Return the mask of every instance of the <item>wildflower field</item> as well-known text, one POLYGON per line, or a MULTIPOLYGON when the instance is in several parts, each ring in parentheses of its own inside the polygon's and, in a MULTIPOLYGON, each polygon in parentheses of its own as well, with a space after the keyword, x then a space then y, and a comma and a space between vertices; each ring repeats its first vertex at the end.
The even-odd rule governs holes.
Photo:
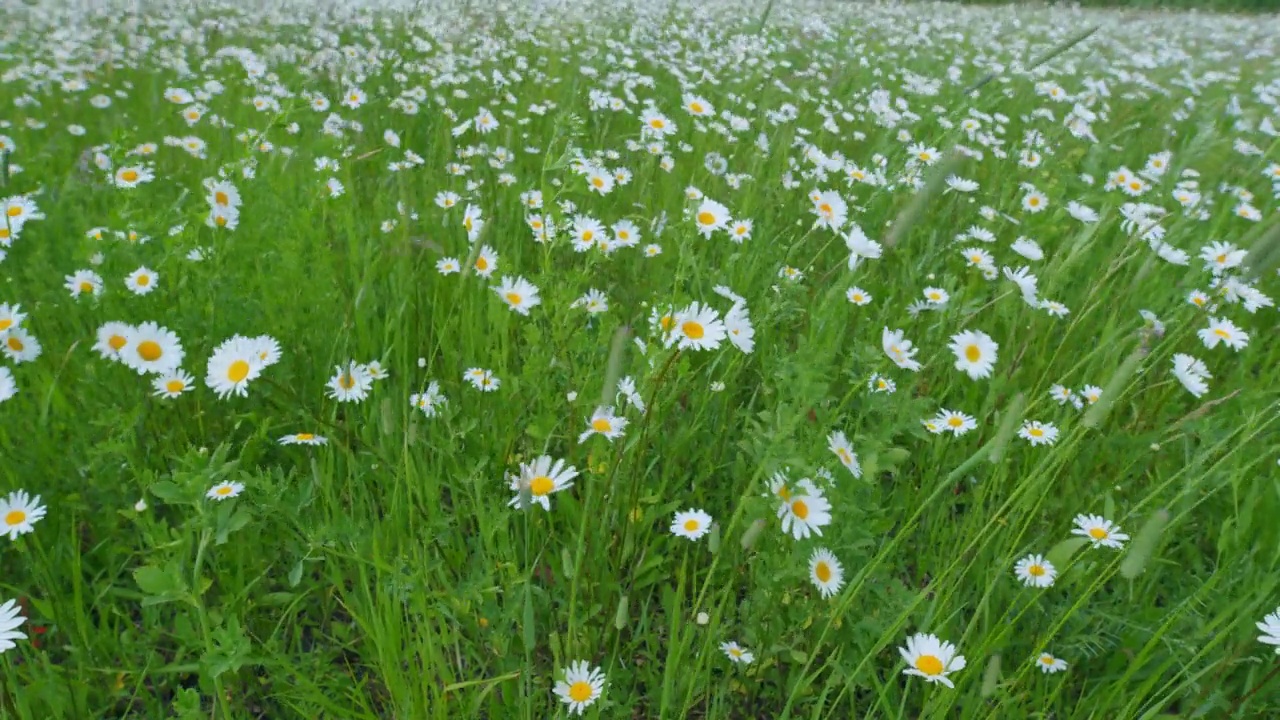
POLYGON ((1280 716, 1280 277, 1280 21, 1276 17, 805 0, 285 3, 104 2, 73 6, 39 0, 0 8, 0 719, 33 719, 833 718, 1263 718, 1280 716))

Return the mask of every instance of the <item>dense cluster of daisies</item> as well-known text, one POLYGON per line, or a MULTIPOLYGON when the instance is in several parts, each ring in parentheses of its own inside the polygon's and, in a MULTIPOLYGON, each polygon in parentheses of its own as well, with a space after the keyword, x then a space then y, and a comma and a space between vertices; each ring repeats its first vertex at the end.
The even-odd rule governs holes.
MULTIPOLYGON (((161 274, 143 264, 121 277, 101 274, 107 241, 134 248, 179 247, 186 262, 205 262, 240 225, 250 184, 281 166, 305 179, 324 202, 351 202, 358 194, 338 178, 354 157, 386 159, 385 172, 429 176, 440 188, 420 210, 400 200, 393 217, 367 217, 367 232, 388 234, 420 222, 445 229, 431 282, 479 284, 486 302, 532 322, 547 310, 546 283, 522 247, 559 253, 555 262, 647 262, 685 244, 725 243, 745 247, 783 241, 787 228, 765 228, 760 203, 741 200, 744 187, 774 194, 788 218, 839 250, 836 264, 771 265, 766 285, 803 284, 813 275, 838 283, 853 315, 876 303, 873 270, 892 247, 878 232, 888 219, 867 210, 872 198, 928 191, 931 175, 959 156, 1013 179, 1078 149, 1104 145, 1120 106, 1175 92, 1184 100, 1169 122, 1192 118, 1202 89, 1228 80, 1232 163, 1248 171, 1231 181, 1202 178, 1190 153, 1164 149, 1052 183, 1023 180, 991 185, 956 172, 939 174, 941 196, 957 200, 965 216, 943 254, 956 283, 933 275, 901 308, 911 320, 981 298, 1062 322, 1073 309, 1042 292, 1037 273, 1068 250, 1063 239, 1114 218, 1136 261, 1175 271, 1190 284, 1175 302, 1194 307, 1194 328, 1167 340, 1177 344, 1167 374, 1196 399, 1212 391, 1213 372, 1252 343, 1241 323, 1276 308, 1265 278, 1250 270, 1244 236, 1275 213, 1280 194, 1280 165, 1266 154, 1277 143, 1280 76, 1250 84, 1199 66, 1158 83, 1142 71, 1187 61, 1165 47, 1103 66, 1071 57, 1039 68, 1009 67, 968 51, 937 78, 902 69, 869 86, 834 92, 821 71, 794 72, 790 43, 755 42, 745 26, 730 27, 732 61, 701 51, 682 59, 647 58, 612 40, 609 56, 582 56, 582 91, 569 109, 538 93, 560 82, 546 73, 547 55, 469 55, 447 26, 422 19, 407 26, 417 62, 384 68, 389 52, 316 31, 313 47, 266 53, 224 42, 193 68, 183 52, 148 55, 163 92, 95 79, 83 63, 4 57, 2 81, 18 90, 1 118, 0 262, 23 262, 22 243, 53 241, 41 228, 47 194, 21 164, 56 137, 75 152, 104 191, 144 199, 169 182, 157 164, 169 154, 198 165, 203 179, 185 190, 202 201, 189 219, 165 228, 174 218, 82 228, 96 250, 62 269, 67 302, 89 304, 111 292, 137 296, 139 313, 164 293, 161 274), (545 183, 547 149, 561 135, 537 136, 526 128, 565 109, 614 128, 609 147, 585 147, 585 134, 569 142, 563 169, 545 183), (941 105, 990 71, 1001 76, 994 94, 1015 95, 1010 79, 1025 83, 1038 105, 1023 117, 941 105), (682 189, 680 206, 620 215, 615 202, 639 178, 666 178, 682 189), (107 119, 123 99, 150 112, 127 143, 109 126, 60 125, 50 107, 76 108, 107 119), (447 123, 451 154, 405 140, 427 121, 447 123), (778 176, 754 176, 752 160, 782 156, 778 176), (720 81, 742 67, 754 86, 720 81), (338 80, 338 92, 319 81, 321 68, 338 80), (515 229, 494 219, 515 211, 515 229), (296 159, 264 170, 268 158, 296 159)), ((98 318, 93 360, 132 369, 161 403, 204 391, 226 403, 250 398, 250 387, 282 358, 282 343, 270 335, 184 339, 155 321, 98 318), (192 347, 206 348, 200 381, 192 347)), ((656 298, 642 312, 635 347, 652 369, 662 354, 758 352, 751 308, 768 302, 721 285, 680 303, 656 298)), ((884 361, 864 378, 868 393, 892 394, 919 372, 947 373, 960 383, 983 383, 1007 368, 1014 341, 974 312, 943 343, 913 342, 923 330, 876 324, 884 361)), ((813 591, 824 600, 845 588, 845 567, 822 535, 840 511, 829 498, 836 474, 822 467, 807 475, 787 467, 770 474, 766 485, 777 533, 805 546, 813 591)), ((23 366, 42 359, 38 314, 17 297, 0 298, 0 352, 0 405, 23 390, 23 366)), ((583 444, 619 442, 646 412, 645 377, 624 376, 608 402, 584 410, 566 453, 583 444)), ((512 509, 551 511, 555 494, 572 490, 580 472, 567 457, 539 453, 503 477, 512 509)), ((899 647, 905 674, 950 687, 967 662, 957 646, 932 634, 915 632, 899 647)), ((428 379, 407 395, 409 405, 430 420, 462 393, 503 393, 497 372, 478 364, 449 379, 428 379)), ((324 399, 361 404, 392 374, 380 361, 350 360, 323 371, 324 399)), ((606 690, 605 668, 575 659, 554 684, 553 694, 579 714, 606 690)), ((12 541, 32 532, 49 511, 39 497, 18 488, 0 499, 0 534, 12 541)), ((780 31, 819 45, 836 39, 845 7, 803 20, 778 10, 780 31)), ((1129 536, 1106 516, 1079 514, 1069 532, 1095 547, 1122 551, 1129 536)), ((630 6, 643 39, 673 38, 693 49, 723 45, 630 6)), ((688 507, 670 517, 669 534, 691 544, 707 539, 717 521, 704 507, 688 507)), ((1053 587, 1061 569, 1035 551, 1010 568, 1017 582, 1041 592, 1053 587)), ((1044 390, 1052 404, 1081 411, 1104 400, 1099 385, 1059 382, 1044 390)), ((1022 421, 1016 435, 1031 448, 1055 445, 1069 420, 1047 414, 1022 421)), ((919 419, 927 433, 963 436, 985 420, 958 407, 919 419)), ((617 311, 608 286, 591 286, 567 304, 584 322, 617 311)), ((864 477, 858 454, 846 431, 830 431, 825 449, 854 481, 864 477)), ((15 649, 25 619, 13 599, 0 606, 0 652, 15 649)), ((1152 344, 1172 334, 1156 312, 1145 310, 1131 321, 1152 344)), ((753 650, 727 638, 718 645, 729 663, 752 665, 753 650)), ((248 491, 243 483, 226 481, 207 488, 209 502, 224 502, 248 491)), ((278 437, 279 444, 324 448, 326 437, 306 430, 278 437)), ((1030 661, 1046 674, 1064 671, 1068 662, 1040 647, 1030 661)), ((1243 46, 1267 48, 1265 28, 1232 24, 1243 46)), ((1280 646, 1279 610, 1258 623, 1262 642, 1280 646)), ((874 26, 889 30, 911 11, 879 8, 874 26)), ((358 7, 360 27, 391 29, 394 21, 358 7)), ((1109 26, 1102 37, 1127 34, 1109 26)))

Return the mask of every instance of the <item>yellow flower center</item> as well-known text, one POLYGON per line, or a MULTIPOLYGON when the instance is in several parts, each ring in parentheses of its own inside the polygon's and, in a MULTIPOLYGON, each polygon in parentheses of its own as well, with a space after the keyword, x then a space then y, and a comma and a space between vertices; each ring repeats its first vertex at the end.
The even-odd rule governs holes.
POLYGON ((185 388, 185 382, 178 379, 172 379, 167 382, 165 386, 167 392, 174 394, 182 392, 185 388))
POLYGON ((237 359, 229 365, 227 372, 227 378, 234 383, 238 383, 244 380, 248 375, 250 371, 250 366, 248 362, 241 359, 237 359))
POLYGON ((79 286, 81 292, 89 293, 93 291, 93 284, 87 281, 82 281, 79 286))
POLYGON ((488 270, 489 264, 488 260, 485 257, 481 256, 476 259, 475 268, 480 271, 488 270))
POLYGON ((1034 437, 1043 437, 1044 433, 1042 429, 1037 427, 1029 428, 1029 434, 1034 437))
POLYGON ((1089 536, 1095 540, 1102 540, 1107 538, 1109 534, 1104 528, 1099 527, 1095 527, 1088 530, 1089 536))
POLYGON ((140 286, 148 286, 150 282, 150 277, 145 274, 141 274, 136 279, 136 284, 140 286))
POLYGON ((833 213, 833 209, 829 203, 824 202, 819 205, 819 211, 825 216, 829 216, 833 213))
POLYGON ((798 518, 802 520, 806 520, 809 514, 809 509, 806 503, 802 500, 797 499, 791 505, 792 513, 798 518))
POLYGON ((691 518, 683 522, 684 529, 689 532, 694 532, 698 530, 700 526, 699 521, 695 519, 691 518))
POLYGON ((117 334, 110 337, 108 341, 108 345, 112 350, 117 351, 121 350, 128 340, 122 336, 117 334))
POLYGON ((943 671, 943 665, 940 659, 933 655, 921 655, 915 662, 915 668, 926 675, 931 676, 940 675, 943 671))
POLYGON ((602 188, 605 184, 603 178, 596 176, 591 179, 591 183, 594 187, 598 188, 602 188))
POLYGON ((710 212, 704 211, 697 214, 697 222, 702 225, 711 225, 715 224, 715 216, 710 212))
POLYGON ((1230 338, 1230 333, 1226 329, 1220 328, 1215 328, 1213 332, 1217 336, 1221 338, 1230 338))
POLYGON ((691 111, 696 114, 700 114, 704 112, 702 104, 695 101, 689 105, 691 111))
POLYGON ((139 177, 139 173, 131 169, 122 171, 121 176, 120 176, 123 181, 132 183, 137 181, 139 177))
POLYGON ((824 561, 819 561, 816 565, 814 571, 815 576, 820 582, 825 583, 830 582, 832 575, 831 567, 824 561))
POLYGON ((138 355, 144 360, 148 362, 153 362, 159 359, 163 355, 163 351, 161 347, 157 342, 150 340, 146 340, 138 344, 136 351, 138 355))
POLYGON ((1054 662, 1054 658, 1049 655, 1043 655, 1040 659, 1040 663, 1047 665, 1052 665, 1054 662))
POLYGON ((587 229, 582 231, 581 238, 583 242, 592 242, 594 237, 594 230, 587 229))
POLYGON ((23 209, 19 206, 12 206, 7 209, 6 213, 8 217, 12 218, 19 217, 23 213, 23 209))
POLYGON ((516 293, 512 292, 505 295, 506 300, 512 305, 515 306, 522 304, 523 300, 522 296, 516 293))
POLYGON ((850 455, 849 451, 843 448, 839 448, 836 452, 843 463, 848 464, 852 462, 852 459, 850 455))
POLYGON ((338 383, 342 389, 349 390, 355 386, 356 382, 354 378, 351 374, 342 374, 339 378, 338 383))
POLYGON ((309 441, 314 439, 316 435, 309 433, 299 433, 294 436, 296 440, 301 441, 309 441))
POLYGON ((606 418, 598 418, 591 421, 591 428, 597 432, 602 433, 609 432, 612 428, 610 420, 606 418))
POLYGON ((652 128, 657 129, 661 129, 665 127, 665 122, 660 118, 652 118, 649 123, 652 128))
POLYGON ((1047 573, 1045 569, 1042 565, 1034 564, 1029 566, 1027 570, 1028 574, 1034 577, 1039 577, 1043 576, 1047 573))
POLYGON ((958 416, 953 416, 947 419, 947 424, 951 427, 960 428, 963 424, 963 419, 958 416))
POLYGON ((569 698, 574 702, 583 703, 591 699, 594 692, 592 686, 587 681, 577 681, 571 685, 568 691, 569 698))
POLYGON ((532 495, 539 496, 544 496, 550 493, 554 487, 554 482, 549 476, 538 476, 533 478, 529 482, 529 489, 532 495))
POLYGON ((971 344, 965 348, 965 357, 970 362, 977 362, 981 357, 981 352, 978 346, 971 344))
POLYGON ((27 513, 22 510, 16 509, 10 511, 4 516, 4 520, 7 525, 12 526, 18 525, 26 521, 27 513))
POLYGON ((217 191, 214 196, 216 204, 223 205, 229 205, 229 197, 226 193, 221 191, 217 191))
POLYGON ((21 352, 25 346, 19 338, 15 336, 9 336, 6 341, 9 348, 15 352, 21 352))
POLYGON ((215 491, 217 495, 222 496, 227 496, 232 492, 232 488, 226 485, 218 487, 215 491))

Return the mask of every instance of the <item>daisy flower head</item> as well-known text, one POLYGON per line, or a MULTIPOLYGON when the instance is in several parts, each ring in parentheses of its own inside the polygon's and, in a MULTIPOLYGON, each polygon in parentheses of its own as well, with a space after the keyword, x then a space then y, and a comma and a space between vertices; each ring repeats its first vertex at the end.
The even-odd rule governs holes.
POLYGON ((249 338, 237 335, 225 341, 216 348, 208 360, 205 382, 219 397, 224 399, 230 395, 247 396, 247 385, 261 374, 263 366, 256 344, 249 338))
POLYGON ((873 299, 871 295, 864 290, 855 286, 846 291, 846 297, 849 302, 858 306, 864 306, 870 303, 873 299))
POLYGON ((525 316, 529 315, 530 309, 541 303, 538 288, 521 276, 512 279, 503 277, 498 285, 491 288, 508 306, 512 311, 525 316))
POLYGON ((190 390, 193 386, 195 381, 194 377, 180 368, 176 368, 159 374, 152 380, 153 396, 168 399, 176 398, 190 390))
POLYGON ((0 366, 0 403, 7 401, 16 395, 18 391, 17 385, 11 371, 6 367, 0 366))
POLYGON ((137 295, 145 295, 153 291, 159 279, 158 274, 143 266, 130 273, 125 279, 125 285, 132 292, 137 295))
POLYGON ((957 370, 963 371, 972 379, 982 379, 990 376, 997 358, 998 344, 993 341, 991 337, 980 331, 964 331, 952 337, 950 346, 956 358, 955 366, 957 370))
POLYGON ((1076 526, 1070 533, 1085 537, 1090 541, 1092 547, 1106 547, 1118 549, 1129 539, 1128 535, 1122 532, 1120 527, 1099 515, 1092 515, 1080 514, 1075 517, 1074 522, 1076 526))
POLYGON ((45 517, 47 511, 46 507, 42 505, 40 496, 29 496, 24 490, 15 490, 6 497, 0 499, 0 535, 7 535, 10 540, 14 540, 21 535, 33 532, 35 523, 45 517))
POLYGON ((704 198, 698 206, 694 216, 695 223, 699 233, 705 238, 710 238, 713 232, 724 228, 730 219, 728 208, 721 204, 708 198, 704 198))
POLYGON ((737 642, 729 641, 720 644, 720 649, 732 663, 750 665, 754 660, 754 655, 747 649, 739 645, 737 642))
POLYGON ((79 270, 74 273, 65 277, 65 286, 73 298, 77 298, 84 294, 96 297, 101 294, 104 285, 102 277, 92 270, 79 270))
POLYGON ((821 491, 807 477, 797 482, 796 487, 789 498, 779 506, 777 513, 780 518, 783 532, 791 534, 797 540, 806 538, 813 534, 822 536, 822 528, 831 522, 830 504, 821 491))
POLYGON ((1210 320, 1209 326, 1198 331, 1197 334, 1207 349, 1211 349, 1222 343, 1236 352, 1248 345, 1250 337, 1247 333, 1225 318, 1215 317, 1210 320))
POLYGON ((1019 436, 1034 446, 1043 445, 1052 445, 1056 442, 1059 432, 1055 425, 1051 423, 1042 423, 1038 421, 1025 421, 1018 432, 1019 436))
POLYGON ((965 434, 977 426, 975 418, 961 411, 942 409, 933 420, 942 431, 949 431, 958 436, 965 434))
POLYGON ((217 501, 221 501, 227 499, 236 497, 241 494, 244 489, 244 485, 238 482, 231 482, 226 481, 213 485, 206 493, 206 498, 217 501))
POLYGON ((555 684, 553 692, 564 703, 569 706, 569 713, 580 715, 602 695, 606 677, 598 667, 593 668, 585 661, 580 660, 571 663, 565 673, 564 678, 555 684))
POLYGON ((149 374, 166 373, 179 367, 184 357, 184 352, 180 341, 175 333, 153 322, 146 322, 131 328, 126 337, 126 343, 119 353, 119 359, 127 366, 133 369, 139 374, 149 374))
POLYGON ((16 646, 14 640, 27 639, 26 633, 16 630, 27 620, 20 614, 21 609, 17 604, 17 600, 11 599, 0 605, 0 655, 16 646))
POLYGON ((615 438, 622 437, 625 433, 625 429, 629 421, 624 417, 615 415, 613 406, 601 406, 596 409, 587 421, 588 428, 580 434, 578 440, 579 444, 583 443, 593 435, 601 435, 612 442, 615 438))
POLYGON ((670 530, 672 534, 695 542, 711 531, 712 517, 703 510, 691 508, 685 511, 681 511, 676 513, 670 526, 670 530))
POLYGON ((104 359, 115 360, 120 359, 120 352, 124 348, 133 329, 131 325, 119 322, 107 322, 98 329, 94 348, 104 359))
POLYGON ((431 381, 423 392, 410 395, 410 405, 419 410, 428 418, 434 417, 438 414, 440 406, 447 402, 447 398, 442 394, 438 381, 431 381))
POLYGON ((448 275, 460 272, 461 267, 459 262, 456 258, 450 257, 446 257, 437 261, 436 266, 437 271, 442 275, 448 275))
POLYGON ((944 306, 949 300, 949 295, 943 288, 927 287, 923 292, 926 302, 934 306, 944 306))
POLYGON ((828 449, 837 456, 842 465, 846 467, 855 478, 861 478, 862 470, 858 458, 844 432, 840 431, 834 431, 828 437, 828 449))
POLYGON ((327 383, 327 397, 342 402, 352 402, 359 403, 367 397, 372 387, 374 378, 368 367, 353 360, 348 362, 347 366, 335 366, 335 374, 327 383))
POLYGON ((1047 652, 1038 655, 1035 659, 1035 665, 1045 674, 1054 674, 1066 670, 1068 666, 1065 660, 1058 658, 1047 652))
POLYGON ((305 432, 301 432, 283 436, 278 439, 278 443, 282 445, 295 445, 322 446, 328 443, 327 438, 313 433, 305 432))
POLYGON ((532 504, 540 505, 546 511, 550 510, 550 496, 554 493, 571 487, 579 473, 573 466, 567 465, 563 459, 553 460, 549 455, 536 458, 532 463, 520 463, 519 474, 509 476, 509 487, 516 494, 507 505, 523 509, 532 504))
POLYGON ((841 564, 834 554, 825 548, 816 548, 809 559, 809 572, 810 580, 819 591, 822 598, 829 598, 839 592, 843 585, 843 569, 841 564))
POLYGON ((129 189, 154 180, 155 175, 149 168, 139 165, 123 165, 116 169, 112 178, 112 182, 116 187, 129 189))
POLYGON ((957 654, 957 649, 953 644, 940 640, 932 634, 917 633, 908 638, 905 646, 899 648, 899 652, 908 665, 903 674, 919 676, 932 683, 940 683, 949 688, 955 687, 948 676, 963 669, 966 665, 965 657, 957 654))
POLYGON ((609 308, 608 298, 603 292, 595 288, 591 288, 583 295, 574 301, 570 306, 575 308, 580 307, 584 308, 588 314, 594 315, 606 312, 609 308))
POLYGON ((694 303, 676 312, 674 316, 674 325, 670 334, 667 338, 667 346, 674 344, 681 350, 712 350, 718 348, 726 336, 726 328, 717 311, 698 302, 694 303))
POLYGON ((1035 261, 1039 261, 1043 259, 1043 251, 1037 243, 1029 238, 1019 237, 1012 243, 1010 247, 1014 252, 1028 260, 1035 261))
POLYGON ((490 247, 484 244, 479 252, 473 266, 476 274, 481 277, 489 278, 496 269, 498 261, 498 254, 490 247))
POLYGON ((738 302, 734 304, 724 318, 724 324, 726 332, 726 337, 732 345, 741 351, 748 354, 752 353, 754 349, 754 327, 751 322, 745 303, 738 302))
POLYGON ((881 393, 890 394, 896 391, 896 383, 891 379, 885 377, 877 373, 873 373, 868 380, 868 389, 874 393, 881 393))
POLYGON ((1014 569, 1016 577, 1025 585, 1031 587, 1043 588, 1052 586, 1056 578, 1057 572, 1054 566, 1041 555, 1037 554, 1031 554, 1017 561, 1014 569))
POLYGON ((1274 612, 1269 614, 1261 621, 1256 623, 1256 626, 1262 634, 1258 637, 1259 642, 1270 645, 1276 646, 1276 653, 1280 655, 1280 607, 1274 612))
POLYGON ((898 367, 912 371, 917 372, 922 368, 921 364, 913 359, 917 351, 910 340, 905 339, 903 331, 899 330, 890 331, 886 326, 882 331, 882 348, 884 352, 898 367))
POLYGON ((1080 396, 1084 398, 1085 402, 1090 405, 1096 404, 1100 399, 1104 389, 1095 385, 1087 385, 1080 390, 1080 396))
POLYGON ((13 327, 5 333, 0 335, 0 351, 14 363, 19 364, 36 360, 42 353, 42 346, 38 340, 25 329, 21 327, 13 327))

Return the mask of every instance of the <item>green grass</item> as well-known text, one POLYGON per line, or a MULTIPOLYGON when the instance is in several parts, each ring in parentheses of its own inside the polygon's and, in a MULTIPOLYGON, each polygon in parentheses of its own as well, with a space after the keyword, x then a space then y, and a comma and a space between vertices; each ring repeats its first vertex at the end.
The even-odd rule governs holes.
POLYGON ((244 6, 129 13, 6 9, 0 16, 0 134, 11 146, 0 198, 29 195, 46 218, 25 222, 1 263, 0 304, 19 304, 43 352, 29 363, 5 358, 19 391, 0 405, 0 500, 18 488, 40 496, 48 511, 30 533, 0 541, 0 600, 21 599, 27 636, 0 656, 0 718, 564 718, 552 687, 573 660, 601 667, 608 683, 586 718, 1261 718, 1280 713, 1279 659, 1254 626, 1280 604, 1280 350, 1275 306, 1249 311, 1214 291, 1200 249, 1223 240, 1251 254, 1226 274, 1272 297, 1277 291, 1277 138, 1258 129, 1278 91, 1274 19, 1124 15, 1061 9, 738 2, 708 7, 590 4, 534 9, 431 5, 264 13, 244 6), (153 397, 151 379, 93 350, 100 326, 153 321, 179 335, 194 385, 177 399, 153 397), (755 332, 753 352, 665 348, 657 317, 696 301, 728 313, 721 284, 744 298, 755 332), (204 383, 209 355, 233 335, 274 337, 283 352, 240 396, 221 398, 204 383), (831 523, 806 540, 782 532, 770 477, 814 478, 831 504, 831 523), (542 454, 564 460, 581 474, 543 509, 511 507, 507 476, 542 454), (897 648, 918 631, 955 643, 967 662, 951 689, 907 676, 897 648), (813 188, 836 191, 883 255, 851 267, 843 235, 814 225, 813 188), (635 248, 573 252, 564 200, 608 226, 629 218, 643 235, 635 248), (1190 254, 1189 265, 1168 264, 1123 221, 1122 206, 1139 201, 1165 208, 1163 241, 1190 254), (1000 271, 988 281, 960 250, 986 249, 999 267, 1030 266, 1041 297, 1067 306, 1064 317, 1030 305, 1000 271), (748 241, 699 235, 691 186, 754 224, 748 241), (991 377, 974 380, 954 367, 951 336, 979 329, 1000 345, 991 377), (225 171, 243 198, 236 230, 210 227, 204 180, 225 171), (387 369, 362 403, 336 403, 325 386, 351 360, 387 369), (125 190, 94 166, 95 147, 119 169, 148 141, 156 180, 125 190), (1079 513, 1104 515, 1133 537, 1120 550, 1088 547, 1070 532, 1079 513), (1140 199, 1102 186, 1122 166, 1138 171, 1163 150, 1169 167, 1140 199), (681 103, 685 91, 745 120, 748 130, 703 130, 681 103), (645 98, 679 127, 659 155, 639 147, 645 98), (824 599, 810 580, 809 557, 821 546, 843 564, 843 588, 824 599), (575 159, 595 157, 634 176, 602 196, 575 171, 575 159), (561 232, 551 244, 534 243, 520 194, 537 190, 561 232), (539 288, 542 303, 520 316, 489 288, 519 274, 539 288), (1180 352, 1202 359, 1212 374, 1207 395, 1194 398, 1169 371, 1180 352), (1046 554, 1060 573, 1051 588, 1024 587, 1012 569, 1028 553, 1046 554), (223 83, 192 128, 164 92, 223 83), (1252 338, 1245 349, 1205 348, 1196 332, 1225 316, 1252 338), (920 373, 898 368, 881 347, 882 328, 901 329, 919 350, 920 373), (674 513, 693 507, 715 518, 710 534, 692 543, 669 532, 674 513), (621 437, 577 439, 602 403, 630 421, 621 437), (944 408, 971 414, 977 427, 964 435, 930 434, 922 422, 944 408), (1078 409, 1050 397, 1054 385, 1102 387, 1101 400, 1078 409), (101 293, 71 298, 63 277, 88 268, 105 279, 101 293), (915 114, 881 122, 867 108, 878 87, 915 114), (832 432, 846 433, 862 467, 855 478, 827 447, 832 432), (1174 199, 1183 171, 1198 171, 1200 218, 1174 199), (881 155, 885 185, 847 184, 840 158, 873 172, 881 155), (1056 443, 1034 447, 1016 434, 1027 420, 1055 424, 1056 443), (408 402, 433 380, 448 399, 431 418, 408 402), (252 48, 275 75, 249 80, 232 47, 252 48), (1076 102, 1096 113, 1090 141, 1063 125, 1076 102), (135 296, 123 280, 142 265, 159 274, 154 291, 135 296), (463 381, 469 368, 490 369, 502 386, 484 394, 463 381), (492 133, 450 133, 484 109, 500 123, 492 133), (609 310, 592 316, 574 302, 592 287, 607 294, 609 310), (903 91, 905 72, 941 81, 936 96, 903 91), (472 269, 482 244, 498 252, 498 270, 486 280, 472 269), (909 314, 927 286, 947 291, 945 305, 909 314), (330 111, 363 126, 336 137, 321 131, 330 111), (202 160, 162 140, 194 135, 208 144, 202 160), (1029 131, 1043 137, 1036 168, 1018 164, 1029 131), (280 445, 279 437, 304 431, 328 438, 322 447, 280 445), (1009 247, 1023 235, 1040 243, 1043 260, 1025 260, 1009 247), (1066 672, 1044 675, 1033 662, 1044 650, 1068 662, 1066 672), (634 379, 644 414, 614 394, 621 377, 634 379), (412 116, 392 102, 415 85, 427 95, 412 116), (733 640, 752 652, 752 664, 732 664, 718 646, 733 640), (462 223, 469 203, 486 221, 473 245, 462 223), (592 89, 625 101, 626 110, 591 109, 592 89), (204 497, 223 480, 245 486, 234 500, 204 497), (279 110, 256 111, 250 100, 280 87, 279 110), (1044 194, 1047 210, 1024 210, 1025 182, 1044 194), (357 110, 337 104, 352 83, 369 95, 357 110), (1239 216, 1239 189, 1251 191, 1259 222, 1239 216), (740 183, 703 165, 708 152, 723 158, 740 183), (1095 224, 1067 213, 1072 200, 1098 212, 1095 224), (948 189, 949 174, 978 182, 972 194, 948 189), (992 243, 956 237, 977 225, 995 234, 992 243), (932 147, 941 160, 922 167, 912 144, 932 147), (964 118, 977 116, 989 140, 965 135, 964 118), (442 276, 435 263, 448 255, 468 269, 442 276), (1187 302, 1193 289, 1212 294, 1213 311, 1187 302), (872 392, 873 373, 897 383, 895 393, 872 392), (323 93, 334 106, 318 113, 303 92, 323 93), (874 296, 864 307, 845 299, 854 285, 874 296), (391 172, 410 148, 424 165, 391 172), (432 200, 443 190, 462 197, 447 211, 432 200), (833 160, 824 180, 808 147, 833 160), (332 176, 346 191, 332 199, 323 185, 332 176), (1043 81, 1074 98, 1053 102, 1043 81), (796 119, 769 120, 789 102, 796 119))

